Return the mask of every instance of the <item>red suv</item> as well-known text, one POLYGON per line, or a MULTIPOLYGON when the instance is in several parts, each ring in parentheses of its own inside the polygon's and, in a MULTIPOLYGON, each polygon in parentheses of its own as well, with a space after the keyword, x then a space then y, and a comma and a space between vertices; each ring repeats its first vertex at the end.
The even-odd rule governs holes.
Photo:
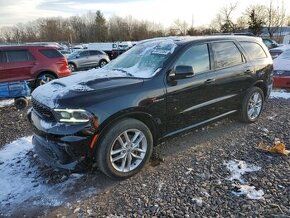
POLYGON ((31 81, 32 87, 36 87, 57 78, 68 76, 71 74, 68 65, 66 58, 58 51, 54 47, 40 46, 0 46, 0 82, 6 82, 17 81, 22 80, 31 81))

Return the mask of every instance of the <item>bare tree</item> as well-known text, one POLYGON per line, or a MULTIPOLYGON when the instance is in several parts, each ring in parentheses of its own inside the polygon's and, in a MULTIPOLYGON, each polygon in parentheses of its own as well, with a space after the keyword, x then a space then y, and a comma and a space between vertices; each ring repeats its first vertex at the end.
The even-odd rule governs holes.
POLYGON ((183 21, 179 19, 177 19, 176 21, 175 19, 173 26, 171 28, 172 33, 174 33, 174 35, 187 35, 188 27, 189 29, 189 24, 185 21, 183 21))
POLYGON ((217 15, 213 23, 216 23, 216 25, 220 31, 225 33, 230 32, 236 32, 237 29, 237 25, 234 23, 233 18, 233 14, 236 9, 237 9, 238 3, 234 3, 233 5, 232 3, 228 5, 224 7, 223 7, 217 15))
POLYGON ((273 0, 270 0, 269 4, 266 10, 267 11, 265 19, 266 27, 268 31, 270 38, 274 37, 273 36, 279 29, 281 27, 285 24, 286 20, 286 12, 284 4, 284 1, 281 2, 281 4, 275 4, 274 5, 273 0))

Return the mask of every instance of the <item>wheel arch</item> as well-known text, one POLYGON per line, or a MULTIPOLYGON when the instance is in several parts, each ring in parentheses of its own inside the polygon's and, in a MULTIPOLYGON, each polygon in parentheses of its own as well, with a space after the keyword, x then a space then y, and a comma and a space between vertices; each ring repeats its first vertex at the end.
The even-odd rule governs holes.
POLYGON ((73 64, 77 69, 78 67, 78 65, 74 62, 72 61, 68 61, 68 65, 71 64, 73 64))
POLYGON ((257 81, 254 85, 254 86, 259 88, 263 91, 264 95, 265 99, 266 98, 268 93, 267 94, 268 90, 266 84, 261 80, 257 81))
POLYGON ((153 146, 155 146, 158 144, 158 140, 160 136, 159 132, 158 131, 157 124, 153 117, 153 116, 146 112, 142 111, 129 111, 131 112, 122 113, 118 113, 107 118, 100 126, 100 130, 98 135, 98 139, 95 143, 93 148, 93 152, 95 153, 97 149, 98 145, 108 130, 114 125, 118 122, 124 119, 129 118, 135 119, 140 121, 144 123, 149 129, 152 135, 153 139, 153 146))
POLYGON ((35 79, 37 79, 42 75, 48 73, 46 74, 50 74, 56 77, 57 78, 59 78, 57 74, 54 72, 50 70, 42 70, 38 72, 35 79))

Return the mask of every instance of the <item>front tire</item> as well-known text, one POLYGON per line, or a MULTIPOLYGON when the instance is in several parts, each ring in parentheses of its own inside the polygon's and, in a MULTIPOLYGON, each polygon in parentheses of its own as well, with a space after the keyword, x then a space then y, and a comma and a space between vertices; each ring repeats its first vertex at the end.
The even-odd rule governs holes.
POLYGON ((75 64, 71 63, 69 63, 68 66, 71 72, 73 72, 77 71, 77 68, 75 64))
POLYGON ((251 123, 257 121, 262 111, 264 104, 264 99, 265 99, 263 91, 259 88, 258 87, 254 87, 250 89, 244 98, 242 102, 242 106, 240 114, 241 121, 248 123, 251 123))
POLYGON ((151 133, 148 127, 143 123, 138 120, 129 118, 120 121, 115 124, 106 132, 104 136, 101 140, 97 150, 96 158, 99 168, 103 173, 112 178, 117 179, 124 179, 132 176, 140 171, 150 158, 152 152, 153 144, 153 138, 151 133))

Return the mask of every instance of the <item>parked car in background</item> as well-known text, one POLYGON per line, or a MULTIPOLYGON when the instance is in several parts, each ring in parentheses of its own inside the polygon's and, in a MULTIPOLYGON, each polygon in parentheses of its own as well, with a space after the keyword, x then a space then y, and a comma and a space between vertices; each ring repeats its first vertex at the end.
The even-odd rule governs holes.
POLYGON ((236 113, 243 122, 251 123, 257 121, 262 111, 264 103, 271 91, 272 85, 272 60, 266 47, 260 38, 243 36, 214 36, 210 37, 176 37, 152 39, 141 42, 113 61, 102 68, 90 71, 85 74, 79 74, 52 82, 36 89, 32 94, 32 110, 27 114, 34 132, 33 142, 36 151, 42 159, 50 165, 59 168, 74 170, 83 162, 92 163, 96 162, 100 170, 110 177, 117 178, 126 178, 140 171, 149 159, 154 145, 167 138, 236 113))
POLYGON ((282 52, 273 62, 274 71, 273 80, 273 86, 277 88, 289 89, 290 91, 290 47, 289 49, 282 52))
POLYGON ((71 75, 66 58, 54 47, 42 46, 0 46, 0 82, 4 82, 21 81, 23 80, 30 81, 32 86, 35 87, 46 83, 54 79, 71 75))
POLYGON ((68 57, 72 52, 69 50, 59 50, 60 54, 61 53, 66 57, 68 57))
POLYGON ((263 42, 269 50, 270 49, 276 48, 280 46, 282 46, 276 42, 276 41, 269 38, 262 38, 263 42))
POLYGON ((110 60, 109 56, 104 52, 103 51, 95 50, 78 50, 80 51, 76 51, 71 54, 67 56, 69 68, 72 72, 83 69, 87 69, 97 67, 102 67, 106 65, 110 60))
POLYGON ((290 49, 290 45, 288 44, 286 45, 280 46, 269 50, 269 51, 273 60, 274 59, 276 58, 286 50, 290 49))
POLYGON ((89 43, 88 45, 88 49, 93 50, 97 50, 104 51, 109 57, 111 61, 128 50, 134 46, 133 42, 129 41, 125 41, 123 42, 109 42, 93 43, 89 43))

